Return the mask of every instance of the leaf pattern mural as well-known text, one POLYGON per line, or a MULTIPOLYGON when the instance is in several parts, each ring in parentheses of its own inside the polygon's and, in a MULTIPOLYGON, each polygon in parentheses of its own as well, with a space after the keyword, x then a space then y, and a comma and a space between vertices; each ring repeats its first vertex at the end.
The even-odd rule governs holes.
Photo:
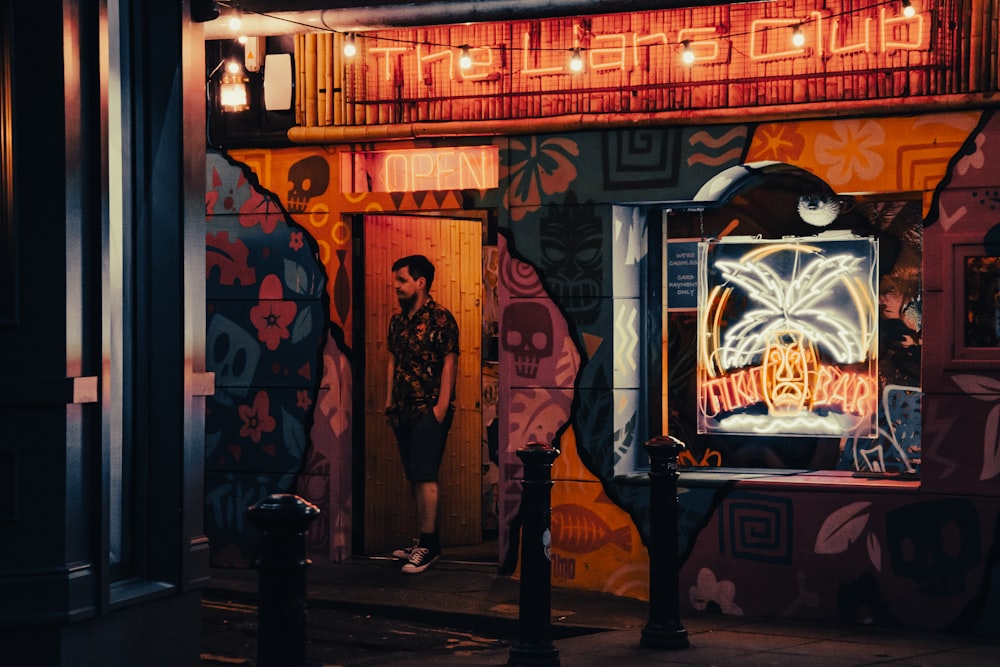
POLYGON ((831 554, 842 553, 847 550, 850 545, 860 537, 868 522, 870 514, 859 514, 871 506, 871 502, 864 501, 849 504, 830 514, 824 522, 818 533, 814 549, 816 554, 831 554))
POLYGON ((963 374, 953 376, 954 382, 971 397, 979 400, 998 403, 990 411, 984 424, 983 445, 983 466, 979 476, 980 481, 988 480, 1000 475, 1000 384, 1000 381, 993 378, 977 375, 963 374))
POLYGON ((874 533, 869 532, 867 536, 867 546, 869 558, 877 571, 881 572, 882 558, 882 551, 881 544, 877 537, 874 533))

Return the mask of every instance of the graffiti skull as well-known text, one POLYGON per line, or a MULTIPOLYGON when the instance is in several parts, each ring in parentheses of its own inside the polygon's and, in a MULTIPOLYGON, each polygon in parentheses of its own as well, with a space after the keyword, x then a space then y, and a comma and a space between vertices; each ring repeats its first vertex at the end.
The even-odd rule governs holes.
POLYGON ((503 314, 503 350, 514 355, 514 370, 518 376, 526 378, 535 378, 541 361, 553 354, 553 326, 550 313, 544 305, 535 302, 513 303, 506 307, 503 314))
POLYGON ((216 375, 216 398, 225 405, 232 405, 235 396, 245 397, 256 371, 260 355, 260 346, 255 337, 224 316, 216 314, 210 320, 207 333, 207 345, 209 352, 206 361, 206 367, 216 375))
POLYGON ((291 166, 288 173, 288 179, 292 186, 288 193, 287 207, 290 213, 303 213, 307 211, 308 204, 312 198, 322 195, 328 189, 330 178, 330 171, 328 162, 321 156, 310 156, 298 161, 291 166))
POLYGON ((949 499, 914 504, 895 509, 887 514, 887 538, 893 569, 898 576, 915 581, 923 593, 935 596, 954 596, 964 594, 967 573, 980 561, 980 534, 978 514, 972 503, 965 499, 949 499))

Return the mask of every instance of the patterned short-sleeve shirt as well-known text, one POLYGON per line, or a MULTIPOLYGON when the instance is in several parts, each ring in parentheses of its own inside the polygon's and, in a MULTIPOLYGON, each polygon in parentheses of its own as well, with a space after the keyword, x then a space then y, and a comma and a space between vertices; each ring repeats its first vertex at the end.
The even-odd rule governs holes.
POLYGON ((445 356, 459 353, 459 332, 457 323, 450 311, 429 298, 410 318, 401 313, 396 313, 390 320, 388 332, 388 350, 393 356, 395 363, 392 391, 392 409, 418 416, 430 413, 437 401, 440 393, 442 372, 445 356))

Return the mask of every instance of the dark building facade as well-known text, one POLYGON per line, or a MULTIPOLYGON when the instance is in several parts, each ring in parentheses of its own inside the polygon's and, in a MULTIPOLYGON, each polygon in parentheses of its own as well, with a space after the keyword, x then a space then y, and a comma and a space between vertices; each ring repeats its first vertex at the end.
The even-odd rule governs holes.
POLYGON ((199 660, 200 588, 207 579, 208 547, 203 528, 204 394, 213 392, 211 377, 204 372, 204 132, 202 32, 190 19, 188 2, 5 2, 0 8, 0 228, 2 375, 0 459, 0 640, 4 665, 75 666, 195 665, 199 660))
MULTIPOLYGON (((405 495, 378 412, 380 316, 393 248, 421 247, 462 277, 442 285, 441 302, 479 299, 466 324, 478 334, 462 351, 471 388, 458 398, 470 421, 451 444, 443 501, 455 523, 445 540, 456 545, 495 530, 501 572, 516 567, 520 468, 515 451, 535 441, 555 444, 551 549, 554 583, 641 597, 647 595, 649 501, 643 441, 666 431, 688 443, 681 457, 681 601, 684 612, 797 617, 991 633, 995 625, 994 578, 998 515, 994 402, 996 347, 992 268, 995 186, 988 146, 996 139, 994 35, 972 24, 997 12, 993 3, 976 4, 968 29, 957 30, 969 8, 948 2, 897 2, 730 4, 603 14, 370 29, 358 32, 328 16, 327 31, 257 41, 269 55, 292 55, 295 85, 282 109, 260 105, 252 92, 247 109, 212 113, 209 202, 221 202, 238 182, 246 192, 210 222, 209 257, 240 257, 224 272, 209 273, 209 330, 219 313, 248 348, 243 356, 257 359, 286 345, 228 309, 258 257, 307 250, 325 270, 327 328, 322 373, 298 374, 304 396, 270 389, 297 357, 227 379, 244 399, 211 407, 221 444, 207 461, 207 492, 223 498, 278 476, 328 510, 312 547, 318 558, 385 552, 406 539, 405 495), (481 245, 481 270, 475 272, 438 230, 461 240, 469 223, 481 245), (265 410, 270 431, 227 441, 223 427, 265 410), (309 423, 309 443, 281 446, 278 423, 309 423), (280 204, 281 223, 261 218, 251 200, 280 204), (275 145, 271 132, 280 126, 293 145, 275 145), (362 58, 340 55, 352 39, 362 58), (289 476, 288 453, 303 464, 289 476), (302 250, 284 244, 302 234, 302 250)), ((247 565, 254 536, 214 524, 206 515, 216 565, 247 565)), ((310 298, 286 272, 281 293, 262 290, 242 308, 260 307, 265 292, 312 313, 310 298)), ((244 53, 219 39, 208 44, 209 62, 244 53)), ((285 66, 246 73, 252 91, 285 66)))

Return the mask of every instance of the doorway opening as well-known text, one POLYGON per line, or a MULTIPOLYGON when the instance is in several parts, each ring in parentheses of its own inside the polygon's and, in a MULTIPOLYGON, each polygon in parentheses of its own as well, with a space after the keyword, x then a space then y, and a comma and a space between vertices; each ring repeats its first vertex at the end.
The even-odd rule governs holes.
POLYGON ((496 410, 496 321, 497 303, 495 265, 494 225, 485 212, 462 211, 411 214, 367 214, 354 218, 357 271, 355 321, 358 356, 355 366, 355 427, 354 460, 362 463, 354 468, 355 543, 365 555, 379 555, 409 544, 416 535, 415 507, 400 462, 397 447, 383 411, 388 386, 386 334, 390 318, 399 308, 394 291, 392 265, 398 257, 423 253, 437 269, 430 296, 451 311, 459 325, 460 341, 454 418, 441 467, 439 517, 442 546, 459 560, 498 561, 495 543, 495 500, 496 470, 495 420, 496 410))

